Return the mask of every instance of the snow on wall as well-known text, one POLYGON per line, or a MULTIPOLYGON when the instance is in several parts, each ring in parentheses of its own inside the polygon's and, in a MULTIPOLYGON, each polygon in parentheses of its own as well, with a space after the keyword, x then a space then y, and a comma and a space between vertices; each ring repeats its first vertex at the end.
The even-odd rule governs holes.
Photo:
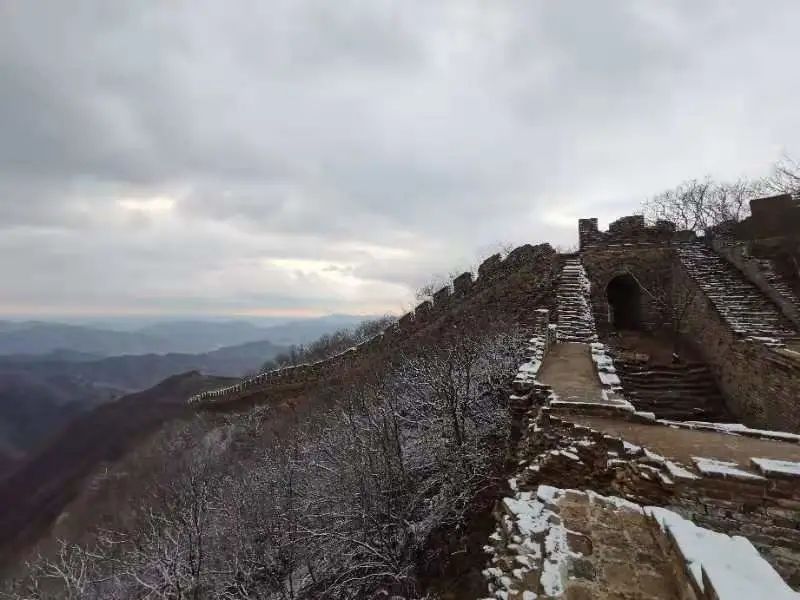
POLYGON ((704 598, 715 598, 719 600, 798 600, 800 595, 792 590, 746 538, 738 536, 730 536, 700 527, 669 510, 659 507, 645 507, 644 512, 657 523, 661 531, 672 539, 697 589, 702 593, 704 598))
MULTIPOLYGON (((721 600, 798 600, 800 595, 792 590, 746 538, 716 532, 700 527, 670 510, 652 506, 645 507, 618 497, 600 495, 591 491, 566 490, 542 485, 534 492, 519 492, 501 501, 499 526, 484 549, 491 557, 489 567, 483 571, 493 599, 504 600, 510 597, 535 598, 539 597, 556 598, 564 596, 569 584, 572 562, 583 555, 568 543, 568 529, 559 513, 559 504, 569 492, 573 501, 582 497, 584 504, 615 512, 628 511, 646 516, 662 550, 682 567, 684 576, 697 598, 721 600)), ((592 543, 603 545, 603 538, 596 538, 592 543)))
POLYGON ((699 471, 704 475, 711 477, 727 478, 747 480, 763 480, 763 476, 740 469, 738 463, 711 458, 693 456, 692 459, 699 471))
POLYGON ((800 435, 781 431, 750 428, 740 423, 715 423, 700 421, 676 421, 661 419, 657 422, 675 428, 695 429, 699 430, 712 431, 734 435, 740 435, 759 438, 778 440, 787 442, 800 443, 800 435))
POLYGON ((753 465, 762 473, 767 476, 782 477, 800 477, 800 462, 787 461, 764 458, 750 458, 753 465))

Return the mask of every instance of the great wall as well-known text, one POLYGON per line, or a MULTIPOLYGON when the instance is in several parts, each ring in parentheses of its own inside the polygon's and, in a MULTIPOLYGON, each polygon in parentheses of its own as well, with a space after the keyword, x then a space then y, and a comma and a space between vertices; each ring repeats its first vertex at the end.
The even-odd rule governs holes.
POLYGON ((514 458, 516 470, 494 512, 497 526, 485 545, 487 596, 501 600, 638 598, 696 600, 800 598, 800 322, 800 202, 789 195, 753 200, 750 217, 741 223, 725 223, 699 236, 662 221, 649 226, 641 216, 623 217, 601 232, 596 219, 579 220, 579 251, 560 255, 547 245, 518 247, 504 259, 495 254, 480 266, 476 279, 466 272, 374 339, 326 361, 268 372, 232 386, 190 398, 199 410, 253 397, 268 397, 283 386, 321 385, 376 354, 402 351, 426 336, 439 336, 467 327, 477 319, 524 326, 531 337, 526 359, 514 380, 510 403, 524 430, 514 458))

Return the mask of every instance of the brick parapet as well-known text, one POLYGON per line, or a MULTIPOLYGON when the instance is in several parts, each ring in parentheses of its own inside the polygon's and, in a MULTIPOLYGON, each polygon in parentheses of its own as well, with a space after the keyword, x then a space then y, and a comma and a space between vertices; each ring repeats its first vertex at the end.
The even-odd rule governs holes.
POLYGON ((610 224, 608 230, 604 232, 599 230, 597 218, 587 218, 579 219, 579 244, 581 251, 593 247, 616 246, 662 246, 696 240, 696 234, 691 231, 677 231, 674 224, 665 220, 659 220, 653 225, 648 225, 642 215, 632 215, 620 218, 610 224))
POLYGON ((397 349, 408 339, 441 320, 451 320, 467 328, 476 323, 467 315, 473 309, 481 315, 472 315, 488 321, 503 320, 511 323, 531 326, 536 318, 533 308, 545 298, 530 297, 523 291, 500 289, 517 275, 526 274, 534 280, 533 285, 547 291, 555 275, 557 254, 548 243, 536 246, 526 245, 516 248, 503 259, 497 254, 490 256, 479 266, 477 279, 470 273, 463 273, 452 281, 452 291, 448 285, 435 293, 432 300, 421 303, 416 309, 405 314, 383 332, 371 339, 338 355, 315 363, 285 367, 261 374, 220 390, 213 390, 191 397, 189 403, 198 405, 231 401, 266 390, 275 383, 282 384, 315 381, 356 363, 360 358, 397 349))

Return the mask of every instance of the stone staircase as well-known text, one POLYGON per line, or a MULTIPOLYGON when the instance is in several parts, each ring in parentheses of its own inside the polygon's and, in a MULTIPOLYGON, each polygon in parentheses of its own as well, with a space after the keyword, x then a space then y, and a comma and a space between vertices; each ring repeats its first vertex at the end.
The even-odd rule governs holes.
POLYGON ((732 419, 726 407, 724 399, 708 367, 701 363, 692 363, 669 365, 656 365, 626 360, 618 356, 613 360, 618 374, 621 379, 626 399, 633 404, 637 411, 653 412, 657 418, 675 420, 691 420, 725 422, 732 419))
POLYGON ((773 261, 768 259, 754 259, 762 276, 765 280, 786 303, 793 310, 795 315, 800 316, 800 298, 794 291, 790 283, 776 271, 773 261))
POLYGON ((567 257, 562 268, 557 289, 558 342, 572 342, 590 343, 598 341, 589 295, 590 283, 579 257, 567 257))
POLYGON ((792 324, 775 304, 770 300, 735 267, 708 247, 701 244, 692 244, 678 247, 678 255, 689 276, 696 282, 734 332, 742 336, 768 338, 778 343, 798 335, 792 324))

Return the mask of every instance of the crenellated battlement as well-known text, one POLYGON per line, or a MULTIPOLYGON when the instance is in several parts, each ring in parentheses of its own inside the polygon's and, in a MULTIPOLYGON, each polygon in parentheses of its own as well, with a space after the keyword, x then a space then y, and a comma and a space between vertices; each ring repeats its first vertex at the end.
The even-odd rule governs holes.
POLYGON ((535 246, 525 245, 516 248, 504 258, 499 254, 494 254, 483 261, 477 269, 477 279, 468 271, 455 278, 450 286, 446 286, 434 293, 432 299, 422 302, 413 310, 405 314, 380 334, 340 354, 315 363, 284 367, 246 379, 226 388, 209 391, 193 396, 189 402, 194 404, 234 400, 276 384, 291 384, 304 383, 328 377, 347 368, 362 358, 397 349, 409 339, 441 321, 463 322, 467 326, 474 320, 505 320, 516 323, 533 325, 536 317, 529 289, 519 286, 498 298, 492 293, 499 283, 525 273, 533 282, 533 289, 541 282, 546 285, 555 274, 556 253, 548 243, 535 246), (476 301, 482 296, 490 294, 496 305, 490 306, 476 301), (468 306, 476 300, 475 308, 468 306))
POLYGON ((666 245, 676 242, 686 242, 696 239, 695 233, 691 231, 678 231, 674 223, 664 220, 659 220, 653 225, 647 225, 643 215, 630 215, 618 219, 610 224, 608 230, 604 232, 598 229, 598 218, 589 218, 579 219, 579 235, 580 249, 599 246, 638 245, 666 245))

